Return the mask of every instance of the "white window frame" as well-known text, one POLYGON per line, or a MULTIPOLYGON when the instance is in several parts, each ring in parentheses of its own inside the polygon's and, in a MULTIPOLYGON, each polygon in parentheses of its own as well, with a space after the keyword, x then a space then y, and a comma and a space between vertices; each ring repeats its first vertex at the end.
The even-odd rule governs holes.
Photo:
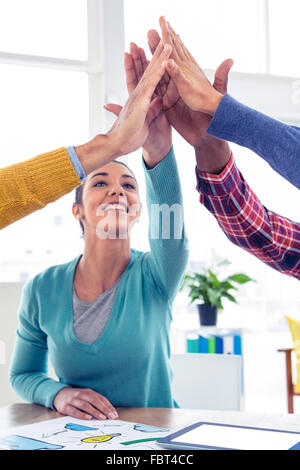
MULTIPOLYGON (((103 108, 104 104, 111 102, 123 105, 126 100, 127 94, 123 64, 123 58, 125 47, 124 0, 87 0, 88 61, 73 60, 14 53, 0 52, 0 63, 7 64, 84 72, 88 74, 89 116, 89 133, 91 138, 99 132, 106 132, 111 126, 115 118, 103 108)), ((269 16, 269 0, 261 0, 258 15, 260 38, 260 48, 258 52, 261 73, 241 73, 232 71, 230 75, 228 92, 238 100, 275 118, 295 125, 300 124, 300 110, 297 106, 300 102, 300 77, 291 77, 275 76, 270 73, 270 53, 269 16)), ((209 78, 213 80, 214 70, 205 70, 209 78)))
MULTIPOLYGON (((293 125, 300 125, 300 77, 292 77, 280 76, 271 74, 271 52, 270 31, 269 0, 261 0, 259 4, 258 17, 260 38, 259 43, 260 47, 258 53, 260 73, 248 73, 230 72, 228 91, 233 97, 245 104, 277 119, 293 125)), ((214 74, 214 70, 204 70, 212 81, 214 74)))
POLYGON ((102 108, 109 101, 123 104, 126 97, 124 82, 122 78, 124 74, 123 66, 124 34, 123 0, 86 0, 87 4, 88 57, 86 61, 63 59, 59 58, 16 53, 0 52, 0 63, 5 64, 63 70, 88 73, 89 114, 89 132, 91 137, 100 132, 105 132, 115 118, 102 108))

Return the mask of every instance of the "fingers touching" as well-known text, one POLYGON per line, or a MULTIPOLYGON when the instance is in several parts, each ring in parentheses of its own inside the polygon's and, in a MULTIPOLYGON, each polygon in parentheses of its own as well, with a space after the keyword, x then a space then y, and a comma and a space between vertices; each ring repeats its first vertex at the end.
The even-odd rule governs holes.
MULTIPOLYGON (((130 47, 130 53, 125 53, 124 63, 125 65, 127 89, 133 100, 130 107, 135 103, 140 105, 142 112, 149 113, 145 122, 149 123, 149 116, 155 115, 161 105, 163 110, 167 110, 179 101, 180 96, 192 110, 211 113, 221 96, 227 92, 228 74, 233 62, 230 60, 224 61, 216 71, 214 85, 210 83, 202 69, 197 63, 178 35, 163 16, 159 21, 161 29, 161 38, 157 30, 151 29, 148 33, 148 42, 152 57, 151 62, 147 59, 144 49, 131 42, 130 47), (157 97, 161 98, 152 105, 152 103, 157 97)), ((107 109, 117 115, 121 110, 109 107, 107 109)))
POLYGON ((164 45, 169 44, 171 45, 171 39, 170 37, 168 25, 166 20, 164 16, 161 16, 159 19, 159 24, 161 29, 162 37, 162 41, 164 45))
MULTIPOLYGON (((160 17, 160 24, 163 44, 169 45, 172 49, 170 57, 166 64, 166 70, 175 83, 181 97, 190 108, 195 111, 201 111, 212 115, 215 111, 223 95, 218 89, 225 89, 227 86, 228 64, 223 65, 217 72, 215 81, 216 87, 212 86, 205 74, 181 40, 180 37, 174 30, 164 17, 160 17)), ((153 43, 156 39, 156 34, 152 32, 148 35, 153 43)))

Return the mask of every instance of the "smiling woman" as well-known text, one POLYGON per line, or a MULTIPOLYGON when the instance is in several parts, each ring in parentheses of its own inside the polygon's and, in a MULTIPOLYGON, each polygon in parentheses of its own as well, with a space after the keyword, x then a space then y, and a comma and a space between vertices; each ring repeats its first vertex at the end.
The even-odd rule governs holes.
MULTIPOLYGON (((111 159, 88 175, 73 207, 73 215, 82 222, 84 229, 84 253, 67 263, 51 267, 34 277, 25 287, 20 309, 17 342, 11 369, 11 385, 26 400, 53 408, 64 414, 84 419, 96 418, 101 419, 117 417, 115 406, 140 406, 170 407, 177 406, 172 397, 171 382, 169 332, 172 315, 172 305, 184 275, 188 256, 183 217, 178 220, 171 219, 170 237, 163 237, 161 217, 153 217, 151 206, 182 206, 180 185, 171 137, 171 129, 159 106, 159 100, 150 101, 154 91, 165 70, 163 65, 172 50, 160 44, 140 80, 136 82, 122 111, 118 107, 118 118, 107 136, 116 156, 128 153, 143 145, 143 165, 147 191, 147 200, 150 222, 149 239, 150 251, 143 252, 130 248, 130 230, 139 217, 140 201, 138 187, 132 172, 122 164, 111 159), (46 367, 48 354, 59 381, 54 380, 48 376, 46 367), (150 109, 156 117, 156 126, 152 125, 150 109), (133 118, 137 121, 133 127, 128 126, 133 118), (160 234, 152 239, 150 233, 160 234)), ((126 74, 132 74, 133 59, 128 54, 125 62, 126 74)), ((81 153, 82 146, 74 149, 81 153)))
POLYGON ((136 220, 136 215, 130 215, 130 208, 139 202, 139 196, 135 180, 126 171, 124 179, 124 165, 111 163, 94 172, 86 181, 82 193, 82 203, 74 206, 73 213, 82 215, 85 232, 85 242, 84 253, 70 262, 50 268, 35 277, 26 285, 19 314, 20 320, 16 347, 11 370, 11 383, 15 391, 27 400, 53 408, 64 414, 84 419, 112 417, 116 406, 140 406, 170 407, 177 406, 172 397, 171 386, 169 331, 172 314, 172 305, 182 281, 188 258, 187 243, 183 222, 181 218, 181 237, 162 238, 161 217, 152 217, 151 206, 182 204, 179 178, 173 149, 153 168, 149 170, 143 162, 147 191, 147 203, 150 221, 150 232, 160 233, 160 237, 153 239, 149 238, 150 252, 141 252, 130 248, 130 237, 99 238, 96 231, 98 219, 96 212, 99 206, 113 214, 117 211, 122 218, 136 220), (47 376, 46 362, 48 354, 59 381, 54 380, 47 376), (115 204, 117 198, 129 208, 128 213, 119 209, 119 204, 115 204))
MULTIPOLYGON (((77 187, 75 191, 75 199, 73 208, 73 212, 74 216, 78 219, 82 232, 83 237, 84 235, 84 226, 80 212, 80 206, 82 209, 84 187, 86 183, 84 183, 77 187)), ((136 179, 133 173, 129 167, 125 163, 120 161, 115 160, 111 163, 122 165, 127 169, 129 174, 121 174, 121 178, 125 180, 121 184, 126 188, 133 191, 138 189, 138 184, 136 179), (131 182, 126 182, 126 178, 128 181, 128 177, 131 182)), ((100 180, 95 183, 95 187, 107 186, 108 182, 107 178, 110 176, 109 173, 98 170, 91 174, 89 180, 102 176, 104 177, 104 181, 100 180)), ((122 196, 112 202, 122 205, 126 206, 126 213, 129 210, 127 205, 126 196, 122 196)), ((100 215, 98 210, 97 212, 99 216, 100 215)), ((140 203, 138 205, 140 208, 140 203)))

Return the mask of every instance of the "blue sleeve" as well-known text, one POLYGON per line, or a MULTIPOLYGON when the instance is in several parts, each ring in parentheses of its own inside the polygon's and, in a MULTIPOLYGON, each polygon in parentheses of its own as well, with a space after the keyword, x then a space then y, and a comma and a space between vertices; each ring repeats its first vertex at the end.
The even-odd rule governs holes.
POLYGON ((48 359, 47 336, 40 328, 38 318, 38 304, 35 293, 36 289, 32 287, 34 281, 30 281, 24 288, 19 313, 19 322, 12 361, 10 367, 10 383, 15 392, 25 400, 34 403, 40 404, 53 409, 53 401, 57 393, 66 385, 51 379, 48 375, 48 359))
POLYGON ((147 205, 149 216, 149 242, 151 250, 146 258, 149 272, 158 290, 171 299, 173 299, 177 293, 183 279, 188 260, 188 241, 185 233, 181 187, 173 147, 164 159, 152 169, 147 169, 143 161, 146 184, 147 205))
POLYGON ((208 129, 207 133, 215 137, 235 143, 241 146, 246 147, 253 151, 260 156, 277 172, 295 186, 300 189, 300 135, 299 128, 285 124, 246 106, 237 101, 227 94, 221 101, 215 113, 208 129))
POLYGON ((85 172, 77 155, 75 150, 73 146, 70 146, 66 148, 69 155, 69 157, 78 176, 82 183, 85 180, 86 176, 85 172))

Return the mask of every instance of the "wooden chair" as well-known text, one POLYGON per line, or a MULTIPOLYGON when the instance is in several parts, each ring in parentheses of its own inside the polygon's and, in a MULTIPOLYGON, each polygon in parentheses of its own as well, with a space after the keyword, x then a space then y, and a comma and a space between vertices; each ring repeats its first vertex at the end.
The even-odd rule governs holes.
POLYGON ((287 397, 288 413, 294 413, 294 396, 300 396, 300 393, 295 393, 294 390, 294 386, 292 378, 292 354, 293 348, 288 348, 290 349, 278 349, 278 352, 282 352, 285 353, 286 369, 286 379, 287 393, 287 397))

